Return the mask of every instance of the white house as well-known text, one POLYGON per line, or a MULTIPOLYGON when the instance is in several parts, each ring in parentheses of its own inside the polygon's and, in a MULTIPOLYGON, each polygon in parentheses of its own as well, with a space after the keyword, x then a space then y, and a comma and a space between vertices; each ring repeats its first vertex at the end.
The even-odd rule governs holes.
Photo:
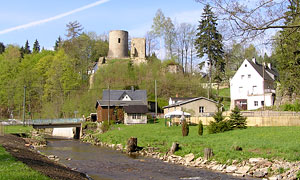
POLYGON ((245 59, 244 61, 233 77, 230 81, 231 110, 236 106, 244 110, 252 110, 260 108, 264 106, 271 106, 274 104, 275 96, 275 81, 278 77, 278 72, 273 68, 272 68, 270 63, 268 63, 268 66, 264 66, 256 62, 255 57, 251 60, 253 61, 245 59))

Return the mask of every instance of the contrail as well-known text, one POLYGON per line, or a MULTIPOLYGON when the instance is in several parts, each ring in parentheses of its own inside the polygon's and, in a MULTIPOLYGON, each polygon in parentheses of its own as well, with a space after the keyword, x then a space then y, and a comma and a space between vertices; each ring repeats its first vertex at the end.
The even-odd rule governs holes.
POLYGON ((78 8, 68 12, 57 15, 56 16, 41 20, 36 21, 26 24, 10 28, 0 31, 0 35, 3 34, 4 34, 21 29, 25 29, 31 27, 46 23, 52 21, 59 19, 84 10, 94 7, 107 2, 111 0, 101 0, 94 3, 90 4, 89 4, 85 6, 78 8))

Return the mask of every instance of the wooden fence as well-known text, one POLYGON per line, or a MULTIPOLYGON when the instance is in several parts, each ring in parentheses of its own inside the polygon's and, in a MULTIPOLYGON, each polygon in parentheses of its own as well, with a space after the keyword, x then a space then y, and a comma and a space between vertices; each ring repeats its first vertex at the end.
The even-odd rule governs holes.
MULTIPOLYGON (((269 111, 243 111, 242 114, 243 116, 247 117, 247 126, 300 126, 300 113, 298 112, 289 112, 269 111)), ((203 125, 209 125, 209 122, 214 120, 212 116, 204 116, 200 117, 194 117, 186 118, 187 122, 191 124, 198 124, 201 120, 203 125)), ((180 123, 180 118, 172 118, 172 123, 175 124, 173 123, 177 124, 180 123)), ((228 112, 224 112, 225 119, 228 119, 231 112, 229 110, 228 112)))

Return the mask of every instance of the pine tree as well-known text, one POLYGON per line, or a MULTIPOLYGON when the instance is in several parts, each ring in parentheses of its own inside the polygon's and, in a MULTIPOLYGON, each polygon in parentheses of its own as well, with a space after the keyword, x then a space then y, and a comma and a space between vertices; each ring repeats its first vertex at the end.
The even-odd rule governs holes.
POLYGON ((20 58, 23 59, 24 57, 25 51, 23 46, 19 49, 20 53, 20 58))
POLYGON ((39 53, 40 51, 40 46, 38 40, 36 39, 34 43, 33 49, 33 53, 39 53))
POLYGON ((216 76, 221 77, 220 73, 223 73, 225 70, 225 63, 223 57, 224 53, 222 40, 222 36, 218 31, 216 27, 217 27, 217 19, 211 9, 213 9, 208 5, 206 5, 204 9, 204 13, 202 15, 202 19, 197 29, 198 33, 196 34, 197 38, 195 42, 195 47, 197 51, 197 56, 200 58, 204 57, 206 54, 209 62, 209 80, 210 86, 209 91, 208 98, 210 98, 211 91, 212 71, 212 67, 216 68, 216 72, 217 72, 216 76))
POLYGON ((1 54, 5 51, 5 47, 3 43, 1 41, 0 44, 0 54, 1 54))
POLYGON ((54 50, 57 51, 61 45, 62 40, 60 36, 59 36, 55 43, 54 50))
POLYGON ((31 54, 31 52, 28 40, 27 40, 25 44, 24 50, 24 54, 31 54))
POLYGON ((231 128, 235 129, 233 128, 243 129, 247 128, 246 123, 246 117, 243 117, 240 112, 240 110, 236 105, 234 109, 233 109, 231 114, 230 115, 230 120, 229 120, 231 128))

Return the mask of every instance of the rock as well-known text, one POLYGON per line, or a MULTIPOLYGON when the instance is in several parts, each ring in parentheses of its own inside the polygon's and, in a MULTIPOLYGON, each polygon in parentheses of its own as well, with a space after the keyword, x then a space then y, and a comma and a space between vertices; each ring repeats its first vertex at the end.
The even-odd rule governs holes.
POLYGON ((221 166, 220 164, 216 170, 218 171, 222 171, 226 168, 226 164, 221 164, 221 166))
POLYGON ((29 144, 25 144, 26 147, 29 147, 31 145, 29 144))
POLYGON ((263 172, 258 170, 254 172, 253 175, 254 177, 261 178, 265 176, 266 174, 263 172))
POLYGON ((240 177, 244 177, 246 175, 242 174, 233 173, 232 175, 235 176, 240 177))
POLYGON ((249 163, 253 164, 260 163, 264 162, 266 160, 263 158, 250 158, 249 161, 249 163))
POLYGON ((72 159, 70 158, 66 158, 67 161, 70 161, 72 159))
POLYGON ((273 176, 268 178, 270 179, 268 180, 279 180, 278 177, 279 176, 273 176))
POLYGON ((226 172, 229 173, 234 173, 237 169, 237 167, 232 165, 233 166, 229 166, 226 168, 226 172))
POLYGON ((240 174, 244 174, 244 175, 250 170, 250 166, 245 166, 238 168, 238 170, 234 173, 240 174))
POLYGON ((51 159, 55 159, 57 157, 54 155, 49 155, 48 158, 51 159))
POLYGON ((194 155, 195 154, 192 153, 185 155, 184 159, 185 157, 185 162, 188 163, 192 161, 193 159, 194 161, 194 155))

